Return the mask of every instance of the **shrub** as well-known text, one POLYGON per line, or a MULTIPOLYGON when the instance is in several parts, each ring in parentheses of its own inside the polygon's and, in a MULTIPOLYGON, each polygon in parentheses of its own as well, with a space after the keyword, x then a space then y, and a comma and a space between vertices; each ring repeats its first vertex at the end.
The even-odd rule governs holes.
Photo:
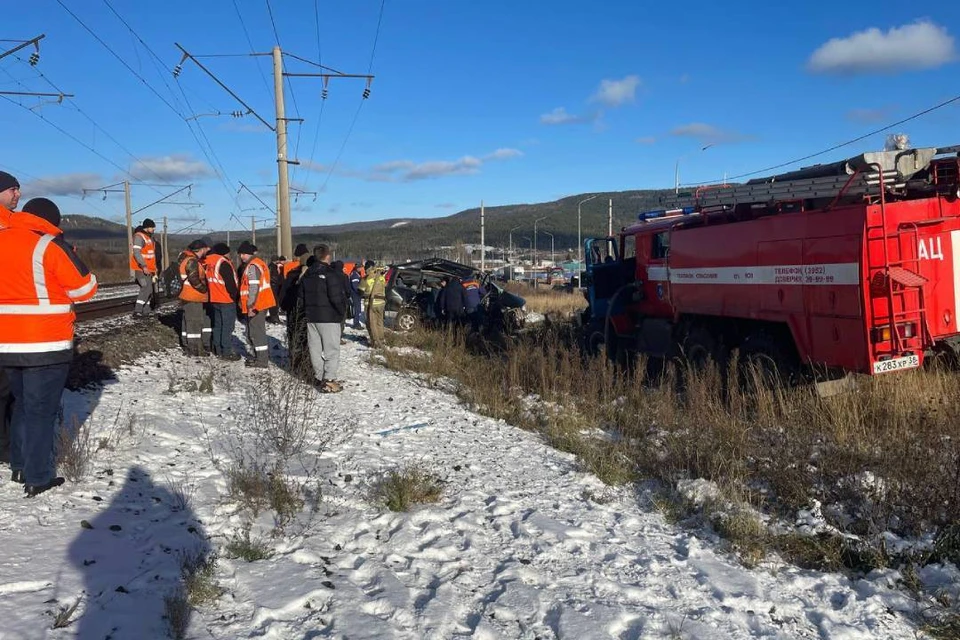
POLYGON ((90 470, 94 454, 102 448, 100 440, 94 441, 91 435, 91 425, 92 419, 82 422, 73 417, 69 427, 63 426, 62 421, 58 430, 56 451, 57 467, 64 477, 74 483, 79 482, 87 476, 90 470))
POLYGON ((442 495, 442 484, 439 478, 418 465, 413 465, 399 469, 391 470, 378 479, 374 485, 372 493, 375 500, 381 503, 392 511, 399 512, 409 511, 415 505, 439 502, 442 495))

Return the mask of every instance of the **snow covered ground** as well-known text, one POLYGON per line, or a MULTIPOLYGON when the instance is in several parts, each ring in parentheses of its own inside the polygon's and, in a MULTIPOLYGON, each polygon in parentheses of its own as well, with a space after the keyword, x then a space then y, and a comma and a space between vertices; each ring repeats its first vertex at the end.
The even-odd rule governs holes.
MULTIPOLYGON (((320 456, 323 498, 317 518, 306 529, 267 541, 275 555, 253 563, 221 556, 216 577, 226 594, 193 614, 187 638, 555 638, 838 639, 915 638, 914 602, 893 587, 896 572, 877 572, 860 581, 778 565, 749 570, 715 549, 713 543, 667 523, 637 488, 611 489, 578 470, 572 457, 546 446, 536 435, 468 411, 449 393, 415 377, 392 372, 369 362, 370 352, 349 328, 340 377, 348 382, 342 394, 316 396, 326 426, 343 436, 320 456), (382 472, 419 462, 446 481, 442 501, 404 513, 391 513, 370 500, 370 487, 382 472)), ((97 453, 90 477, 27 501, 18 484, 0 483, 0 638, 146 639, 167 637, 162 598, 176 587, 182 550, 219 549, 238 530, 238 513, 226 495, 226 481, 208 456, 204 431, 217 443, 243 427, 241 406, 257 373, 238 364, 192 359, 173 351, 149 355, 117 372, 118 380, 99 390, 66 394, 65 416, 92 414, 94 429, 112 446, 97 453), (179 381, 199 379, 214 366, 222 367, 211 394, 200 394, 179 381), (83 597, 68 627, 52 630, 53 613, 83 597), (186 509, 176 497, 177 485, 193 495, 186 509)), ((927 579, 957 584, 960 575, 950 566, 928 569, 927 579)))

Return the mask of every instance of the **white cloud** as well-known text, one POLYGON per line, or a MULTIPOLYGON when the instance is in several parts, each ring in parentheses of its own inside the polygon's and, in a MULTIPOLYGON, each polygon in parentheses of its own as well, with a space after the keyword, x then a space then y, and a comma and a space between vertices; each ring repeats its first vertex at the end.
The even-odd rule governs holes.
POLYGON ((600 86, 590 99, 591 102, 598 102, 610 107, 617 107, 635 100, 636 89, 642 84, 638 75, 629 75, 619 80, 614 80, 606 79, 602 80, 600 86))
POLYGON ((845 115, 846 119, 855 122, 865 124, 873 124, 884 121, 892 114, 892 108, 856 108, 848 111, 845 115))
POLYGON ((600 117, 599 113, 577 115, 569 113, 564 107, 558 107, 549 112, 540 116, 540 123, 547 125, 582 124, 587 124, 595 121, 600 117))
POLYGON ((506 160, 522 156, 522 152, 516 149, 501 148, 481 157, 477 157, 468 155, 452 161, 440 160, 417 162, 409 160, 397 160, 385 162, 374 166, 364 179, 372 181, 396 181, 407 182, 456 175, 471 175, 479 173, 480 169, 485 162, 506 160))
POLYGON ((31 197, 38 196, 48 197, 53 196, 81 196, 84 188, 91 189, 104 186, 104 178, 97 173, 71 173, 39 178, 24 185, 24 192, 31 197))
POLYGON ((512 148, 500 148, 484 157, 484 160, 498 160, 509 159, 519 157, 524 155, 522 151, 512 148))
POLYGON ((956 58, 953 38, 948 34, 946 29, 926 20, 921 20, 914 23, 892 28, 885 32, 877 28, 870 28, 843 38, 833 38, 814 51, 807 64, 809 70, 818 73, 855 74, 870 73, 889 73, 914 69, 932 68, 951 62, 956 58))
POLYGON ((186 154, 174 154, 169 156, 143 158, 131 165, 129 173, 139 180, 159 180, 163 182, 172 182, 206 178, 215 174, 206 163, 197 160, 186 154))
POLYGON ((657 140, 657 138, 653 136, 644 136, 636 138, 635 142, 646 145, 654 144, 657 140))
POLYGON ((446 202, 443 203, 439 203, 435 205, 434 204, 435 208, 442 209, 452 209, 458 206, 454 203, 446 202))
POLYGON ((670 133, 673 136, 694 138, 701 144, 716 144, 738 142, 746 139, 749 137, 732 130, 725 130, 706 123, 695 122, 674 128, 670 133))

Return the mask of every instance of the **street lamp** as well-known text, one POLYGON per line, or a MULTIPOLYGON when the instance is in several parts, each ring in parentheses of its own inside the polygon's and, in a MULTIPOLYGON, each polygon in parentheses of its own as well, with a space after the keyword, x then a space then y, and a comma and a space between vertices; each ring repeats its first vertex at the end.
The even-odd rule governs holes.
POLYGON ((507 259, 508 263, 512 264, 512 232, 518 229, 524 225, 519 225, 514 227, 509 230, 509 244, 508 255, 507 259))
MULTIPOLYGON (((675 166, 675 195, 679 195, 679 187, 680 183, 679 174, 679 168, 680 160, 690 154, 684 154, 677 158, 675 166)), ((714 145, 716 143, 710 143, 700 148, 701 152, 706 150, 714 145)))
POLYGON ((578 203, 578 272, 582 270, 582 249, 581 226, 581 208, 582 204, 591 200, 599 196, 599 194, 594 194, 578 203))
POLYGON ((538 258, 537 231, 537 226, 540 221, 545 219, 550 216, 544 216, 536 219, 535 218, 534 229, 533 249, 534 255, 534 270, 536 270, 538 258))
POLYGON ((554 234, 549 232, 545 231, 543 233, 551 237, 551 261, 554 267, 556 265, 555 261, 554 234))

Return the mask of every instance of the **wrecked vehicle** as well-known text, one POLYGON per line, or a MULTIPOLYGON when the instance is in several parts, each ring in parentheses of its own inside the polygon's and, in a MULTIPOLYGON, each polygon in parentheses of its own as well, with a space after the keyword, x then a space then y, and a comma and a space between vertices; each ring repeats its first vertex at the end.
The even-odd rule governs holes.
POLYGON ((522 329, 526 321, 525 299, 502 288, 490 274, 484 274, 474 267, 443 259, 435 258, 392 265, 387 273, 386 296, 386 312, 396 312, 394 327, 397 331, 407 332, 421 326, 433 327, 438 324, 435 304, 444 278, 453 276, 463 281, 473 279, 479 283, 482 293, 481 305, 484 331, 500 331, 511 334, 522 329))

